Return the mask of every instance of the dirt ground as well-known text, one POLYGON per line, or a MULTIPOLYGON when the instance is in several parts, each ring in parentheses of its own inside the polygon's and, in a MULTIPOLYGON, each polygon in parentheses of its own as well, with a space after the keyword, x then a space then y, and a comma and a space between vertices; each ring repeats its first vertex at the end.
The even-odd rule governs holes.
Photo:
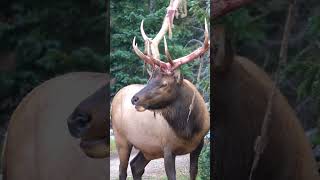
MULTIPOLYGON (((152 160, 146 167, 145 172, 143 176, 143 180, 156 180, 165 179, 165 174, 163 158, 155 160, 152 160)), ((176 167, 177 177, 182 176, 182 177, 187 176, 188 176, 189 172, 189 155, 185 155, 183 156, 177 156, 176 159, 176 167)), ((117 180, 118 178, 118 173, 119 159, 117 155, 117 153, 113 153, 112 155, 111 153, 110 164, 110 179, 113 180, 117 180)), ((127 172, 128 176, 128 179, 132 179, 131 169, 129 164, 127 172)), ((134 158, 138 151, 137 150, 133 150, 130 157, 130 160, 134 158)))

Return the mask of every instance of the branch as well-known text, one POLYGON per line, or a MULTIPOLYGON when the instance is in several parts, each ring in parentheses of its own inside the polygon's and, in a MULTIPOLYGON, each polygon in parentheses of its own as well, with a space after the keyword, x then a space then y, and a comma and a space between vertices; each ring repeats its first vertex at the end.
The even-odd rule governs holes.
POLYGON ((295 1, 291 3, 290 3, 288 11, 288 13, 285 26, 283 37, 281 45, 280 53, 279 57, 280 63, 286 63, 287 59, 288 45, 288 41, 292 24, 293 20, 293 10, 295 5, 295 1))
POLYGON ((289 5, 287 19, 286 19, 282 42, 281 47, 279 60, 277 68, 275 72, 275 80, 272 86, 271 93, 268 99, 266 110, 262 124, 261 129, 261 134, 257 136, 254 146, 254 153, 255 151, 254 157, 249 176, 249 180, 252 180, 253 176, 253 174, 258 165, 260 158, 261 154, 263 154, 268 142, 268 129, 270 128, 270 124, 272 120, 271 116, 272 114, 272 109, 273 99, 275 95, 276 91, 276 86, 277 86, 279 82, 280 70, 281 65, 286 63, 287 58, 288 44, 288 40, 290 33, 293 17, 293 11, 295 4, 295 0, 292 0, 289 5))

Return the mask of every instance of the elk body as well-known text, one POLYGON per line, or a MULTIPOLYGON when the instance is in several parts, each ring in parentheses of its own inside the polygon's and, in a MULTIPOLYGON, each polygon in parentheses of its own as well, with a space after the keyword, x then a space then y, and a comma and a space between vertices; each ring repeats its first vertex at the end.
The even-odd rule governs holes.
MULTIPOLYGON (((150 160, 164 157, 166 172, 170 179, 175 179, 174 166, 174 156, 191 153, 191 168, 196 168, 195 165, 202 147, 202 142, 203 138, 209 129, 209 115, 202 97, 193 85, 188 81, 184 79, 175 80, 173 77, 161 77, 158 87, 150 85, 130 85, 120 90, 114 98, 112 104, 112 123, 117 147, 120 160, 120 179, 125 179, 129 157, 133 145, 140 150, 137 156, 130 163, 132 172, 135 179, 141 177, 144 171, 144 168, 150 160), (195 92, 194 105, 188 118, 190 103, 195 92), (166 80, 170 81, 165 90, 160 88, 161 84, 166 80), (149 98, 149 94, 153 95, 158 94, 156 96, 149 98), (139 100, 130 100, 133 98, 139 98, 139 100), (136 106, 132 105, 131 101, 135 102, 136 106), (144 112, 138 112, 137 109, 140 111, 146 109, 144 112)), ((192 174, 193 180, 196 174, 192 174)))
POLYGON ((175 60, 172 60, 168 51, 164 35, 172 25, 173 13, 178 4, 177 1, 171 1, 167 14, 160 31, 154 39, 149 39, 146 35, 143 29, 143 21, 141 24, 141 32, 145 42, 145 48, 146 52, 142 53, 137 47, 134 37, 133 44, 134 52, 146 63, 154 67, 147 85, 130 85, 121 89, 115 96, 112 103, 111 112, 112 124, 115 136, 115 140, 120 160, 119 171, 119 179, 124 180, 127 176, 127 169, 130 153, 133 146, 140 151, 130 163, 132 173, 134 179, 140 179, 144 172, 144 168, 151 160, 164 157, 165 170, 169 180, 176 179, 175 166, 175 156, 190 153, 190 175, 192 180, 196 179, 198 158, 203 144, 203 138, 210 128, 209 115, 204 100, 193 84, 184 78, 178 69, 181 65, 193 60, 205 53, 209 47, 208 33, 207 24, 205 27, 205 39, 203 47, 200 48, 188 55, 175 60), (164 38, 166 56, 169 62, 165 63, 159 59, 158 43, 164 38))
MULTIPOLYGON (((102 140, 107 138, 108 133, 106 131, 104 136, 93 131, 97 127, 90 124, 96 124, 102 126, 107 126, 96 121, 96 115, 92 115, 93 112, 87 108, 85 112, 90 115, 90 122, 84 126, 85 131, 80 132, 76 130, 72 131, 81 138, 81 149, 78 140, 70 136, 67 124, 67 119, 78 104, 83 100, 108 84, 108 78, 106 74, 98 73, 72 73, 63 75, 45 82, 30 92, 22 101, 14 112, 9 123, 4 155, 4 170, 3 172, 5 180, 68 180, 72 179, 83 180, 91 179, 104 180, 109 176, 109 168, 107 164, 108 159, 93 159, 89 157, 98 157, 100 158, 108 156, 108 150, 105 140, 102 146, 102 140)), ((99 127, 100 133, 106 128, 99 127)), ((74 112, 72 117, 77 117, 77 113, 74 112)), ((108 106, 105 106, 105 114, 107 111, 108 106)), ((106 114, 104 119, 110 115, 106 114)), ((74 122, 72 128, 76 127, 74 122)), ((104 105, 109 105, 105 101, 104 105)), ((78 117, 73 119, 82 119, 78 117)), ((103 117, 99 116, 100 120, 103 117)))
MULTIPOLYGON (((243 57, 234 55, 229 41, 225 39, 224 32, 220 27, 213 31, 214 44, 219 48, 215 53, 213 70, 214 74, 214 136, 214 154, 216 161, 216 167, 213 169, 217 175, 217 179, 232 180, 248 180, 255 154, 254 150, 256 138, 261 134, 261 129, 272 89, 273 83, 266 73, 249 60, 243 57)), ((253 173, 252 180, 311 180, 320 179, 316 167, 315 160, 312 153, 311 147, 295 114, 285 98, 277 88, 272 101, 270 124, 267 129, 267 136, 266 147, 261 155, 257 166, 253 173)))

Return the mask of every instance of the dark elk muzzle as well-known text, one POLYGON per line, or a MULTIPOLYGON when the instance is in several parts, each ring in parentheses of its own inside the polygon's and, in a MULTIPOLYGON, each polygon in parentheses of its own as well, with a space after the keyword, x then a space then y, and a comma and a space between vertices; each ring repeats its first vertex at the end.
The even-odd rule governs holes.
POLYGON ((80 139, 80 146, 86 155, 93 158, 103 158, 109 156, 109 147, 108 142, 109 136, 108 129, 109 121, 107 121, 109 114, 108 108, 109 106, 109 84, 107 84, 79 104, 74 111, 70 116, 67 121, 68 129, 71 135, 76 138, 80 139))
POLYGON ((141 103, 139 103, 141 98, 139 98, 141 97, 137 94, 133 96, 131 100, 131 102, 135 107, 137 111, 142 112, 146 110, 147 109, 143 106, 139 104, 141 103))
POLYGON ((133 96, 133 98, 131 100, 132 104, 135 105, 136 105, 139 100, 139 97, 135 96, 133 96))
POLYGON ((131 102, 135 107, 137 111, 142 112, 149 108, 151 106, 149 102, 155 99, 154 95, 157 91, 158 88, 157 88, 156 84, 153 79, 152 79, 145 87, 138 92, 132 97, 131 102))

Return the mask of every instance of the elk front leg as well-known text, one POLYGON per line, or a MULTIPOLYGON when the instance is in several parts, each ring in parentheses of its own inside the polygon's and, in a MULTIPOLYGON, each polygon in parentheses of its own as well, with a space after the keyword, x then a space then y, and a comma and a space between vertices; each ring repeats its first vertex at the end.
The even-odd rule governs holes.
POLYGON ((126 180, 127 176, 127 171, 128 163, 130 155, 132 149, 132 145, 127 141, 123 138, 118 137, 118 139, 116 135, 116 141, 117 149, 119 157, 120 162, 119 169, 119 180, 126 180))
POLYGON ((190 153, 190 179, 192 180, 196 180, 197 175, 198 171, 198 162, 199 156, 201 152, 203 145, 203 138, 202 140, 195 150, 190 153))
POLYGON ((141 151, 139 151, 139 152, 135 157, 130 163, 132 173, 134 180, 141 180, 142 178, 143 172, 144 174, 145 166, 151 161, 146 159, 141 151))
POLYGON ((164 161, 166 174, 168 178, 168 180, 176 180, 176 176, 175 163, 175 156, 172 152, 170 148, 165 148, 164 151, 164 161))

